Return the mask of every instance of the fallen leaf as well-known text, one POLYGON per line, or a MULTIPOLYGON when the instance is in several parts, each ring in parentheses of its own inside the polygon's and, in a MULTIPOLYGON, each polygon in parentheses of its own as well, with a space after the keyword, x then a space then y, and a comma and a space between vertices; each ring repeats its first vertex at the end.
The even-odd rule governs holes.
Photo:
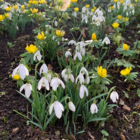
POLYGON ((93 139, 91 140, 95 140, 95 137, 92 135, 91 134, 88 130, 88 132, 89 136, 93 139))

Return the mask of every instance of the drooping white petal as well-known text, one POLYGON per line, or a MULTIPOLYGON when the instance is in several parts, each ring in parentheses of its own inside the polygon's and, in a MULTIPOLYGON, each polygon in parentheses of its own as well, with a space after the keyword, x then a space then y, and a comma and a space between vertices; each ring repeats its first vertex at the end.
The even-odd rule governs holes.
POLYGON ((17 72, 19 68, 19 66, 18 66, 13 70, 12 77, 14 77, 14 76, 17 72))
POLYGON ((98 111, 97 105, 94 103, 93 103, 90 108, 91 114, 97 113, 98 111))
POLYGON ((62 115, 62 111, 59 105, 58 101, 57 101, 55 102, 54 103, 55 113, 56 117, 60 119, 62 115))
POLYGON ((72 40, 68 42, 68 45, 76 45, 76 42, 73 40, 72 40))
POLYGON ((37 86, 38 90, 40 90, 42 85, 43 80, 42 77, 38 83, 38 88, 37 86))
POLYGON ((43 73, 47 73, 48 72, 48 68, 46 64, 43 64, 40 69, 40 74, 43 73))
POLYGON ((69 76, 71 81, 72 81, 73 84, 74 82, 74 77, 71 73, 69 76))
POLYGON ((79 93, 81 100, 84 96, 84 89, 83 84, 80 88, 80 95, 79 93))
POLYGON ((51 104, 51 105, 49 109, 49 114, 51 114, 53 110, 54 104, 55 103, 51 104))
POLYGON ((34 55, 33 59, 35 60, 37 58, 38 61, 41 61, 42 55, 40 54, 40 50, 37 50, 34 55))
POLYGON ((25 84, 20 87, 20 91, 21 93, 24 88, 25 88, 26 84, 25 84))
POLYGON ((28 84, 26 84, 25 91, 25 95, 28 99, 30 97, 31 93, 30 85, 28 84))
POLYGON ((70 51, 66 51, 65 56, 67 59, 69 56, 73 56, 72 55, 70 51))
POLYGON ((113 91, 110 95, 110 100, 111 98, 112 102, 117 102, 117 101, 119 98, 119 96, 117 92, 115 91, 113 91))
POLYGON ((59 105, 61 110, 64 111, 64 109, 63 105, 59 102, 58 103, 59 105))
POLYGON ((70 110, 74 112, 75 112, 75 104, 74 106, 73 102, 70 101, 68 104, 70 110))

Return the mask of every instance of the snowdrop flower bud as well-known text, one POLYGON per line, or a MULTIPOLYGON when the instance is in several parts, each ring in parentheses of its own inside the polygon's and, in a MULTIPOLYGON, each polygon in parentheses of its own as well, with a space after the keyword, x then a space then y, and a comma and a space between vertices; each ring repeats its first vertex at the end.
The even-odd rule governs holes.
POLYGON ((42 77, 38 83, 38 91, 39 89, 40 91, 41 87, 45 87, 48 91, 49 89, 49 84, 48 80, 44 77, 42 77))
POLYGON ((115 91, 114 91, 110 94, 110 98, 114 104, 115 101, 116 103, 119 98, 119 96, 117 92, 115 91))
POLYGON ((106 45, 110 44, 110 41, 108 37, 105 37, 102 43, 104 44, 105 42, 106 45))
POLYGON ((37 50, 34 55, 33 59, 35 60, 37 58, 38 61, 41 61, 42 55, 41 55, 39 50, 37 50))
POLYGON ((64 107, 63 106, 59 101, 56 101, 52 104, 51 105, 49 109, 49 114, 51 114, 53 110, 54 109, 56 117, 60 119, 62 115, 62 111, 64 111, 64 107))
POLYGON ((76 47, 76 42, 73 40, 72 40, 68 42, 68 45, 75 45, 76 47))
POLYGON ((98 111, 97 105, 94 103, 93 102, 90 108, 91 114, 97 113, 98 111))
POLYGON ((75 112, 75 106, 71 100, 68 104, 70 110, 74 112, 75 112))
POLYGON ((40 74, 45 73, 47 74, 48 70, 48 68, 46 64, 43 64, 40 69, 40 74))
POLYGON ((79 93, 81 100, 84 96, 85 91, 86 92, 86 96, 88 96, 88 92, 87 88, 83 85, 81 85, 80 89, 80 93, 79 93))
POLYGON ((25 78, 25 77, 29 75, 29 72, 27 68, 25 68, 27 67, 22 64, 21 64, 18 66, 13 70, 12 77, 14 77, 14 76, 18 71, 19 73, 19 75, 23 81, 25 78))
POLYGON ((69 56, 73 56, 72 55, 70 51, 66 51, 65 56, 67 59, 69 56))
POLYGON ((54 24, 57 28, 58 25, 58 22, 56 21, 55 20, 54 24))
POLYGON ((80 85, 81 84, 83 84, 85 80, 84 81, 84 77, 82 73, 81 73, 77 76, 76 80, 76 84, 79 78, 80 85))
POLYGON ((24 88, 25 91, 25 95, 28 99, 30 97, 32 88, 31 84, 25 83, 27 84, 22 85, 20 89, 20 91, 21 93, 24 88))

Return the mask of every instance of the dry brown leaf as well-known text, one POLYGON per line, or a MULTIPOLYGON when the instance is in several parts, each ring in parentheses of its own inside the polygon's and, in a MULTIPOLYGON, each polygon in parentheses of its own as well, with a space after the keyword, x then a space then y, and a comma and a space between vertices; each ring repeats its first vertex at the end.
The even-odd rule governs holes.
POLYGON ((86 38, 85 29, 84 27, 82 30, 82 37, 85 38, 86 38))
POLYGON ((120 136, 122 140, 126 140, 126 139, 122 132, 121 132, 120 136))
POLYGON ((115 33, 115 32, 112 27, 111 27, 107 25, 106 27, 105 25, 105 34, 109 34, 107 35, 114 33, 115 33))
POLYGON ((75 140, 76 140, 75 136, 71 133, 70 132, 70 136, 75 140))
POLYGON ((91 140, 95 140, 95 137, 92 135, 91 134, 88 130, 88 132, 89 136, 93 139, 91 140))
POLYGON ((48 64, 48 70, 52 70, 53 68, 51 64, 48 64))

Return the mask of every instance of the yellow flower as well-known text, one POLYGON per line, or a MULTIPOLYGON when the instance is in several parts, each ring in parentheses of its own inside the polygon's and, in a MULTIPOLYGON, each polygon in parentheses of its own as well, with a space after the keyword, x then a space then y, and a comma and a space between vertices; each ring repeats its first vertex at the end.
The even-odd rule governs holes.
POLYGON ((32 4, 38 4, 38 1, 32 1, 32 4))
POLYGON ((124 2, 124 0, 120 0, 120 3, 123 4, 124 2))
POLYGON ((98 67, 97 68, 97 72, 99 76, 103 78, 107 76, 107 70, 102 68, 102 66, 98 67))
POLYGON ((20 78, 20 76, 18 75, 14 75, 14 77, 12 77, 16 80, 19 80, 20 78))
POLYGON ((89 8, 91 6, 88 4, 84 6, 87 8, 89 8))
POLYGON ((123 44, 123 48, 124 50, 128 50, 129 48, 130 47, 126 44, 123 44))
POLYGON ((14 9, 16 10, 17 9, 17 5, 14 5, 13 8, 14 9))
POLYGON ((9 11, 11 10, 11 7, 8 7, 4 10, 9 11))
POLYGON ((4 15, 0 15, 0 21, 2 21, 6 18, 5 17, 4 15))
POLYGON ((60 37, 64 36, 65 35, 65 31, 61 30, 63 31, 59 30, 56 30, 56 35, 60 37))
POLYGON ((43 31, 40 33, 42 34, 38 34, 37 37, 39 40, 43 40, 45 37, 45 35, 43 31))
POLYGON ((94 8, 90 10, 93 12, 98 8, 94 7, 94 8))
POLYGON ((43 4, 47 4, 47 1, 45 0, 39 0, 39 3, 41 4, 45 3, 43 4))
POLYGON ((69 4, 67 8, 70 8, 70 4, 69 4))
POLYGON ((126 22, 130 19, 128 17, 124 18, 126 17, 123 18, 124 22, 126 22))
POLYGON ((131 71, 131 66, 129 69, 127 66, 127 68, 120 71, 121 75, 125 75, 123 76, 129 75, 131 71))
POLYGON ((4 0, 0 0, 1 1, 2 1, 4 0))
POLYGON ((122 19, 122 15, 118 15, 118 19, 121 20, 122 19))
POLYGON ((77 8, 76 6, 74 9, 75 12, 78 12, 79 10, 78 6, 77 8))
POLYGON ((38 9, 34 8, 33 10, 32 8, 30 9, 34 15, 36 13, 38 12, 38 9))
POLYGON ((91 38, 92 38, 93 41, 97 41, 96 34, 97 33, 93 33, 91 38))
POLYGON ((25 9, 25 5, 21 5, 21 9, 24 10, 25 9))
POLYGON ((112 24, 113 28, 117 28, 119 25, 119 23, 115 22, 112 24))
POLYGON ((111 9, 114 9, 116 7, 112 6, 111 9))
POLYGON ((35 45, 31 44, 30 46, 27 45, 25 49, 29 52, 29 53, 34 54, 38 49, 35 45))
POLYGON ((5 15, 4 13, 5 17, 9 18, 9 13, 5 13, 5 15))
POLYGON ((27 4, 27 7, 30 7, 30 4, 27 4))
POLYGON ((136 4, 138 1, 139 0, 135 0, 136 4))
POLYGON ((118 2, 118 0, 114 0, 114 2, 118 2))
POLYGON ((71 0, 71 2, 77 2, 77 0, 71 0))
POLYGON ((50 7, 52 7, 52 3, 50 3, 50 7))

